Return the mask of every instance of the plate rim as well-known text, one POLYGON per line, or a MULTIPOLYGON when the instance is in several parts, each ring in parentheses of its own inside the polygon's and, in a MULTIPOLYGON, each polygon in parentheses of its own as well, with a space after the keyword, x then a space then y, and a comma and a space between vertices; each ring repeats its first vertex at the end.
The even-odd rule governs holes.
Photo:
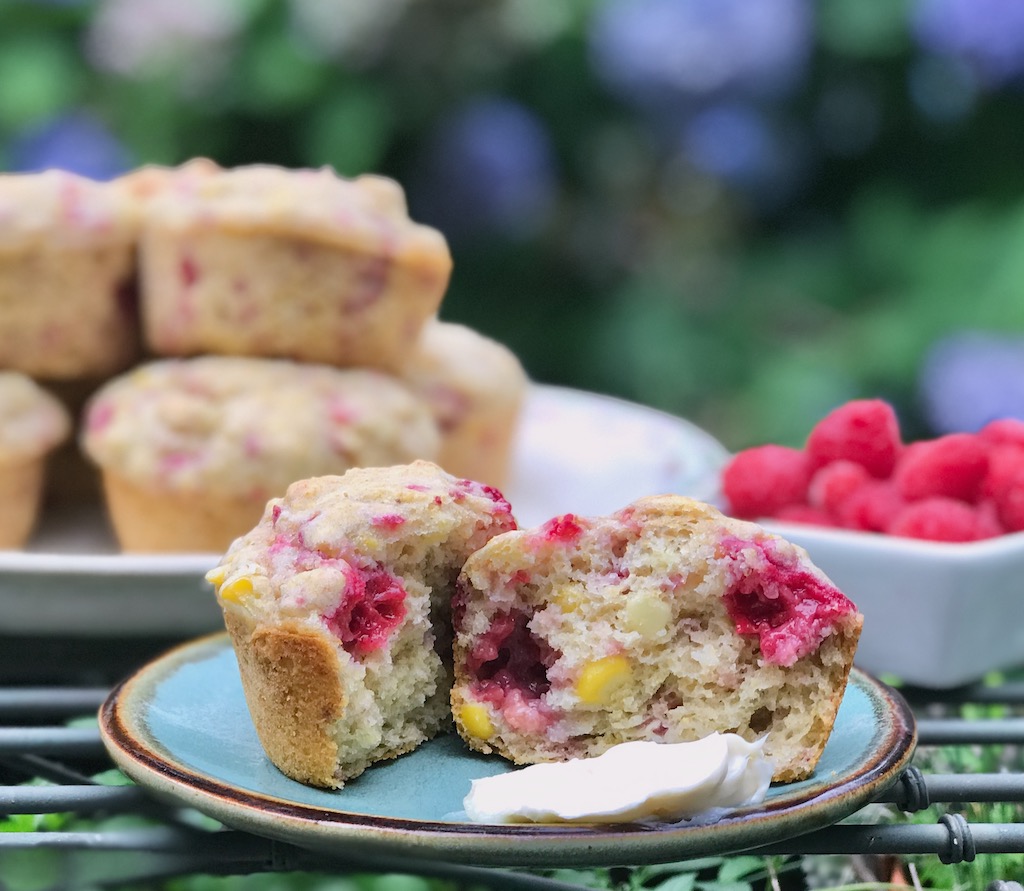
POLYGON ((479 824, 378 816, 322 808, 246 789, 196 770, 158 751, 158 740, 142 738, 135 728, 144 722, 145 697, 182 665, 212 658, 232 646, 227 635, 220 631, 178 645, 137 670, 112 689, 98 711, 100 736, 113 762, 138 785, 165 801, 194 808, 228 826, 309 849, 342 855, 386 857, 391 862, 441 861, 492 867, 559 868, 622 865, 623 852, 631 852, 630 864, 670 862, 690 857, 737 853, 827 827, 857 811, 896 783, 918 745, 916 723, 910 707, 898 692, 858 668, 852 668, 849 683, 860 687, 868 697, 875 720, 872 751, 853 776, 819 790, 770 800, 767 806, 738 812, 712 824, 694 826, 634 824, 590 825, 479 824), (134 721, 128 713, 134 705, 138 713, 134 721))

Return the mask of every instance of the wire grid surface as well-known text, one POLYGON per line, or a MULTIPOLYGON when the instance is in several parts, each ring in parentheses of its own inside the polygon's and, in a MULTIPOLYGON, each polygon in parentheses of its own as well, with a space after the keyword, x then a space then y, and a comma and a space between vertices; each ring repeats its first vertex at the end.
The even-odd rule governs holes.
MULTIPOLYGON (((575 886, 513 870, 484 869, 450 864, 343 860, 281 842, 220 827, 200 815, 157 802, 139 787, 98 783, 93 777, 112 767, 91 718, 110 690, 106 684, 84 687, 52 682, 0 687, 0 815, 75 814, 93 818, 134 817, 132 825, 81 831, 47 827, 47 821, 29 831, 0 832, 0 876, 5 859, 46 851, 58 861, 60 874, 95 886, 200 873, 224 875, 296 870, 335 873, 402 871, 495 888, 555 891, 575 886)), ((755 854, 935 854, 945 862, 968 861, 983 853, 1024 853, 1024 824, 969 823, 959 815, 947 815, 935 824, 896 825, 873 820, 868 809, 847 822, 756 849, 755 854)), ((1024 703, 1024 681, 943 691, 904 690, 918 718, 919 750, 932 746, 1024 745, 1024 716, 968 720, 945 716, 959 703, 1006 704, 1017 714, 1024 703)), ((933 803, 1024 802, 1024 774, 1005 772, 987 774, 925 773, 912 764, 880 801, 913 813, 933 803)), ((122 669, 115 660, 126 651, 107 650, 113 673, 122 669)), ((103 819, 98 826, 119 822, 103 819)))

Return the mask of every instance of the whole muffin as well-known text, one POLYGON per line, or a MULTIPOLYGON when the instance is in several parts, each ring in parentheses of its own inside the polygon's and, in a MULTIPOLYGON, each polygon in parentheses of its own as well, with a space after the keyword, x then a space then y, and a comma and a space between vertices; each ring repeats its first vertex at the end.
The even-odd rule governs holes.
POLYGON ((257 526, 235 542, 217 567, 210 573, 238 659, 246 700, 262 745, 271 761, 290 778, 319 786, 339 787, 374 763, 412 750, 450 724, 451 639, 449 601, 465 558, 493 536, 516 527, 508 502, 493 488, 451 476, 430 462, 418 461, 406 466, 349 470, 345 475, 302 480, 289 487, 283 498, 271 500, 257 526))
POLYGON ((0 497, 5 508, 0 514, 0 548, 10 549, 22 547, 28 540, 36 523, 43 491, 47 457, 54 448, 68 436, 71 424, 69 416, 58 400, 22 373, 8 371, 0 373, 0 497))
POLYGON ((403 190, 395 182, 375 175, 346 180, 328 169, 296 170, 258 165, 220 171, 192 179, 193 188, 158 193, 147 203, 141 245, 141 298, 144 338, 157 355, 182 356, 204 353, 282 357, 347 367, 397 368, 412 347, 424 322, 436 312, 448 284, 452 261, 442 234, 408 219, 403 190))
POLYGON ((123 190, 66 172, 53 170, 40 173, 0 175, 0 368, 18 370, 37 378, 64 379, 105 375, 122 370, 138 357, 139 345, 135 281, 135 250, 137 230, 137 206, 123 190))
POLYGON ((91 398, 85 413, 80 445, 100 468, 110 516, 124 551, 221 551, 257 522, 269 497, 282 495, 290 482, 312 476, 341 473, 352 467, 393 465, 436 455, 440 438, 428 407, 397 379, 373 370, 346 370, 281 360, 234 357, 154 360, 106 384, 91 398))
POLYGON ((527 388, 527 375, 515 354, 504 345, 466 326, 433 319, 426 324, 416 345, 402 371, 402 376, 432 407, 442 435, 438 463, 451 473, 500 487, 506 484, 517 424, 527 388))
POLYGON ((750 523, 727 518, 712 507, 679 495, 643 498, 607 517, 559 516, 540 527, 498 536, 466 560, 453 606, 455 673, 452 702, 457 727, 472 749, 500 754, 520 764, 596 756, 617 743, 638 740, 677 742, 699 739, 713 732, 734 732, 751 741, 765 735, 764 752, 773 763, 775 781, 794 781, 811 775, 828 739, 848 680, 864 617, 798 547, 750 523))

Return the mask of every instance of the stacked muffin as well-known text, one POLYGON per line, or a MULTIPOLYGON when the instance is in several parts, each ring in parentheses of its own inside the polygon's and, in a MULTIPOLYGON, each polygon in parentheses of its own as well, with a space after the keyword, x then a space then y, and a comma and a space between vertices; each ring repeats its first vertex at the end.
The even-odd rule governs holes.
POLYGON ((81 417, 80 449, 100 472, 109 512, 122 549, 134 551, 220 551, 258 520, 267 499, 278 495, 295 479, 425 459, 436 460, 452 473, 501 485, 526 378, 514 356, 493 340, 436 319, 453 265, 443 235, 409 219, 401 187, 379 176, 343 179, 330 170, 295 170, 259 165, 228 170, 202 158, 176 168, 143 167, 107 184, 57 172, 0 176, 0 368, 20 371, 65 396, 68 413, 81 417), (467 374, 465 352, 480 370, 467 374))

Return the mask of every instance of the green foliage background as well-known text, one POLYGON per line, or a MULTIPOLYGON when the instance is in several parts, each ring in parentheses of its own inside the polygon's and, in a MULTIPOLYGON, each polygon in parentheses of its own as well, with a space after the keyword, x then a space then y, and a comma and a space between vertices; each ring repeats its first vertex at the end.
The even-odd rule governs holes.
MULTIPOLYGON (((202 154, 227 165, 265 161, 296 166, 332 165, 346 175, 377 171, 409 184, 432 131, 448 110, 477 95, 508 97, 530 109, 546 128, 555 157, 554 209, 533 232, 452 241, 456 271, 442 312, 512 345, 535 379, 609 392, 690 417, 736 448, 770 439, 797 444, 821 413, 846 398, 874 394, 894 400, 911 435, 925 433, 915 390, 921 357, 938 336, 966 328, 1018 331, 1024 326, 1024 171, 1020 89, 1012 85, 982 91, 965 114, 944 123, 927 118, 912 101, 910 81, 923 53, 911 37, 909 0, 823 0, 815 5, 813 47, 802 81, 768 111, 800 134, 807 161, 799 187, 780 207, 758 209, 737 189, 664 150, 642 114, 602 85, 587 49, 587 31, 601 0, 455 0, 370 4, 379 19, 359 46, 331 54, 313 45, 295 26, 295 4, 279 0, 236 0, 230 36, 195 48, 181 41, 125 73, 96 66, 84 48, 90 27, 111 3, 1 1, 0 6, 0 170, 11 164, 11 140, 46 121, 86 108, 124 145, 129 163, 174 163, 202 154), (838 85, 852 85, 870 96, 878 123, 870 140, 855 152, 831 153, 814 136, 823 96, 838 85)), ((326 4, 342 24, 360 4, 326 4)))

